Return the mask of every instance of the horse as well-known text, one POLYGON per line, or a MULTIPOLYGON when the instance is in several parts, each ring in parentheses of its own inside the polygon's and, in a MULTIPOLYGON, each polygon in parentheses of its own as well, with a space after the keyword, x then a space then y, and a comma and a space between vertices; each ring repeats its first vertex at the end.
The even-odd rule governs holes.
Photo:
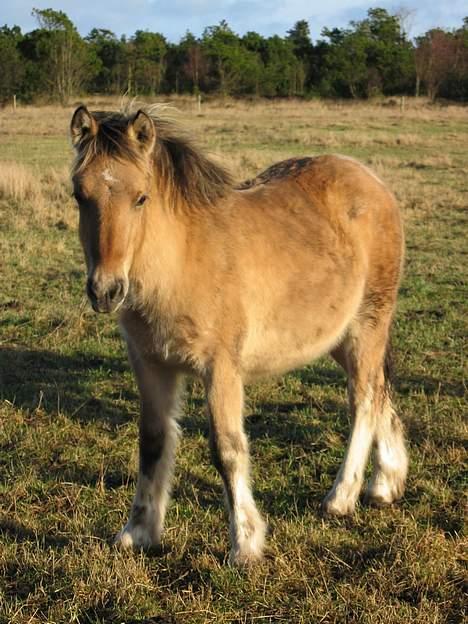
POLYGON ((387 369, 390 332, 403 265, 404 235, 398 204, 381 179, 363 164, 339 154, 294 158, 275 164, 244 184, 237 185, 227 169, 205 153, 181 127, 158 107, 92 113, 83 104, 75 110, 71 122, 71 138, 76 152, 70 176, 79 210, 79 233, 87 268, 86 292, 94 311, 105 314, 119 310, 119 322, 140 394, 139 473, 129 519, 115 539, 122 548, 149 548, 160 545, 169 498, 179 429, 178 421, 185 379, 192 375, 202 380, 206 397, 211 458, 223 482, 231 536, 230 563, 247 565, 263 558, 266 524, 253 499, 249 473, 249 446, 243 423, 244 385, 265 376, 283 374, 330 353, 347 374, 351 429, 344 458, 333 485, 323 503, 324 514, 339 516, 352 514, 362 487, 368 458, 372 454, 373 470, 366 491, 367 502, 388 506, 403 495, 408 463, 403 427, 393 405, 387 369))

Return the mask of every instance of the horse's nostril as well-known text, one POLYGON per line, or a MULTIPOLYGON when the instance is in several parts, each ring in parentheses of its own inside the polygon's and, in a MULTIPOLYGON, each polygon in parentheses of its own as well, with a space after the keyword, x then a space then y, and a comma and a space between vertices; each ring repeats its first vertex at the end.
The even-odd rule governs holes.
POLYGON ((109 288, 108 293, 107 292, 110 301, 114 301, 122 298, 123 293, 124 289, 124 285, 122 280, 118 280, 114 282, 114 284, 109 288))
POLYGON ((115 279, 112 281, 108 281, 105 279, 100 279, 88 278, 87 283, 87 291, 88 297, 95 311, 104 312, 109 312, 115 309, 123 300, 125 295, 126 287, 125 281, 121 279, 115 279))

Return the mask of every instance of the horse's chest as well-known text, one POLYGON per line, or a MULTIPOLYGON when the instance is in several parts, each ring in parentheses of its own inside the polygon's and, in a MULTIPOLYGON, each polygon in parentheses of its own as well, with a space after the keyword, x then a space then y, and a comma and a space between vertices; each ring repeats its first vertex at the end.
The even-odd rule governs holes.
POLYGON ((145 357, 153 358, 170 366, 177 366, 192 370, 198 368, 205 356, 206 347, 204 349, 200 330, 190 317, 181 315, 171 318, 160 317, 149 321, 139 316, 134 316, 130 322, 122 323, 126 339, 131 341, 134 348, 145 357))

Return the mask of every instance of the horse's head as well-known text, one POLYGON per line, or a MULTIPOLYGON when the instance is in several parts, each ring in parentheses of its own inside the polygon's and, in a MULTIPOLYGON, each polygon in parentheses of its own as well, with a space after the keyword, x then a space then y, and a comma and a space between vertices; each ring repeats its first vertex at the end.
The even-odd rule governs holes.
POLYGON ((145 205, 151 193, 153 150, 155 142, 155 128, 152 118, 141 110, 130 117, 100 113, 90 113, 85 106, 80 106, 74 113, 71 124, 71 136, 77 155, 72 175, 74 194, 79 207, 79 232, 88 270, 87 293, 94 310, 98 312, 111 312, 120 307, 128 293, 130 271, 135 254, 141 244, 144 228, 145 205))

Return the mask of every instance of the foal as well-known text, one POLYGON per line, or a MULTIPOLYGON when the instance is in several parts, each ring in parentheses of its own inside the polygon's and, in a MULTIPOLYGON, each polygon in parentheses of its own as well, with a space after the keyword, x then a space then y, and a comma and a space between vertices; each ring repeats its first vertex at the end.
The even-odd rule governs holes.
POLYGON ((398 206, 383 182, 365 167, 349 158, 338 156, 292 159, 274 165, 237 189, 225 169, 211 161, 154 109, 132 113, 89 112, 83 105, 73 115, 70 132, 77 153, 71 176, 80 214, 79 232, 88 270, 87 294, 95 311, 108 313, 120 309, 120 323, 141 396, 139 477, 129 520, 116 539, 124 547, 150 547, 160 542, 168 500, 178 432, 177 418, 184 376, 197 374, 204 383, 208 406, 212 460, 224 483, 232 539, 231 562, 241 564, 261 558, 266 527, 253 499, 249 479, 249 451, 243 424, 243 384, 265 375, 284 373, 329 352, 348 374, 352 429, 342 466, 323 505, 325 513, 337 515, 352 514, 360 492, 369 452, 373 446, 373 472, 367 490, 368 501, 389 505, 402 495, 408 465, 401 424, 392 404, 384 369, 389 333, 401 272, 403 253, 403 235, 398 206))

